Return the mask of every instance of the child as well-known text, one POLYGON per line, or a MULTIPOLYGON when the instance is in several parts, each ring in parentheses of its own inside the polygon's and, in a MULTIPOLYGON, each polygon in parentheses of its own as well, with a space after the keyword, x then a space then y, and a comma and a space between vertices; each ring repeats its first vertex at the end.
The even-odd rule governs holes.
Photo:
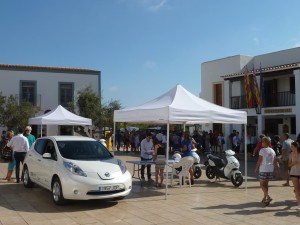
POLYGON ((160 187, 162 186, 164 169, 165 167, 165 163, 166 159, 165 154, 165 149, 161 143, 156 139, 154 139, 153 142, 155 150, 154 149, 154 154, 153 159, 155 163, 155 171, 156 187, 160 187), (158 177, 160 177, 160 183, 158 183, 158 177))

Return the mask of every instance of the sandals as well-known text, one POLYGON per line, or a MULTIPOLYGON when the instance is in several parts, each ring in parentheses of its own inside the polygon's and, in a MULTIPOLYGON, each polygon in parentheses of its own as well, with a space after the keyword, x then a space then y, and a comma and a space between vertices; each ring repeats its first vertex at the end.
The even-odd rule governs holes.
POLYGON ((265 206, 268 206, 273 199, 269 196, 267 198, 263 198, 261 202, 265 204, 265 206))

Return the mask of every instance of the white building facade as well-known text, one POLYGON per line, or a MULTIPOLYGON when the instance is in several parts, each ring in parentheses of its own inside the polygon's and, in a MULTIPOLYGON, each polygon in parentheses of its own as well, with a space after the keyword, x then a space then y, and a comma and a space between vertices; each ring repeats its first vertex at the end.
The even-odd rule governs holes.
MULTIPOLYGON (((300 47, 256 56, 248 56, 238 55, 234 56, 202 63, 201 68, 201 92, 200 97, 216 104, 224 106, 228 108, 247 111, 248 115, 247 133, 258 136, 263 133, 274 135, 281 135, 286 132, 290 133, 292 139, 295 139, 300 130, 300 47), (252 107, 246 108, 246 95, 244 77, 245 68, 247 68, 251 76, 255 75, 262 96, 263 104, 261 108, 257 107, 256 101, 253 95, 253 103, 252 107)), ((233 130, 242 131, 243 127, 235 125, 228 125, 214 124, 209 128, 215 130, 222 131, 228 136, 233 130)))
MULTIPOLYGON (((42 114, 47 110, 55 109, 58 105, 62 105, 63 107, 67 107, 69 102, 75 101, 78 92, 90 85, 95 93, 97 93, 101 100, 101 72, 96 70, 76 68, 50 67, 38 66, 13 65, 0 64, 0 91, 4 97, 12 95, 16 97, 19 102, 26 101, 31 103, 35 106, 41 107, 41 111, 38 115, 42 114)), ((57 131, 52 131, 47 128, 48 134, 57 133, 57 131)))

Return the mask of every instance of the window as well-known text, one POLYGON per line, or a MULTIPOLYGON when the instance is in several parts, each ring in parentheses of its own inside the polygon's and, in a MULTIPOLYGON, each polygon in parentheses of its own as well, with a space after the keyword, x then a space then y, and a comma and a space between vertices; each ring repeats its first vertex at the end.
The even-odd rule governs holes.
POLYGON ((295 77, 290 77, 290 92, 295 94, 295 77))
POLYGON ((20 103, 27 102, 28 102, 35 106, 36 104, 36 81, 20 81, 20 88, 21 86, 20 95, 20 103))
POLYGON ((39 153, 41 156, 44 152, 45 147, 47 140, 45 139, 39 139, 41 140, 37 140, 35 145, 34 147, 35 151, 39 153))
POLYGON ((74 84, 72 83, 60 83, 59 86, 59 103, 64 107, 68 107, 68 103, 73 102, 74 84))
POLYGON ((222 90, 222 84, 214 84, 214 94, 213 92, 214 98, 214 103, 218 105, 222 106, 223 95, 222 90))

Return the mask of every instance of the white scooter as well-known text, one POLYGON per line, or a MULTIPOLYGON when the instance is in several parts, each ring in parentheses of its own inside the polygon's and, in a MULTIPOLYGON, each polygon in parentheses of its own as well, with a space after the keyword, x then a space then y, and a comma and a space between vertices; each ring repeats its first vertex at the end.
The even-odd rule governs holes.
MULTIPOLYGON (((200 165, 200 157, 196 152, 197 148, 195 151, 193 148, 192 153, 192 155, 194 159, 193 169, 194 173, 194 178, 197 179, 201 177, 202 173, 202 171, 200 165)), ((173 158, 175 162, 179 162, 182 157, 181 156, 179 152, 175 152, 175 154, 171 157, 173 158)))
POLYGON ((231 181, 235 187, 239 187, 243 182, 243 178, 242 174, 239 170, 240 164, 236 157, 235 156, 236 153, 232 150, 225 150, 225 153, 227 161, 225 164, 224 160, 219 157, 209 154, 207 156, 207 161, 205 162, 206 170, 206 175, 208 179, 218 179, 223 178, 231 181))

